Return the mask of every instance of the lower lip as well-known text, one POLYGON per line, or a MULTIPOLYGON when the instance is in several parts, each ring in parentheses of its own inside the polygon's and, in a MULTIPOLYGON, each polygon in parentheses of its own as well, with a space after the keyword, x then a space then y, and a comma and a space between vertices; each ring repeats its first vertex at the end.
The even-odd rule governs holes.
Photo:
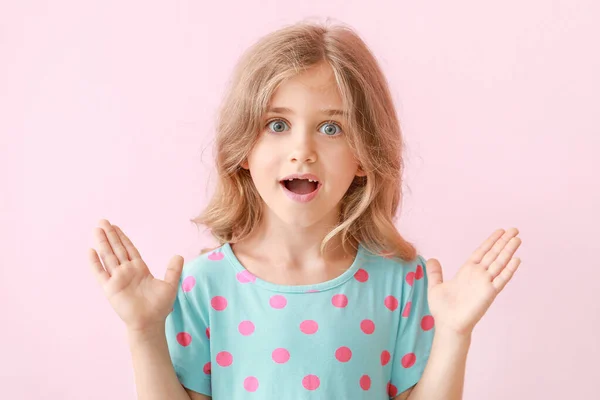
POLYGON ((298 202, 305 203, 310 201, 315 198, 319 191, 322 185, 319 181, 317 188, 312 192, 307 194, 299 194, 292 192, 286 188, 286 186, 282 183, 279 185, 283 188, 284 192, 289 198, 298 202))

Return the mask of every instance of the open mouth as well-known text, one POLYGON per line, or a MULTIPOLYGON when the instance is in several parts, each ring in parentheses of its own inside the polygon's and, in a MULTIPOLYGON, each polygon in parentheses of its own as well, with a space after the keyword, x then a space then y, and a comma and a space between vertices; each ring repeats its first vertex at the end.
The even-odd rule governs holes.
POLYGON ((319 182, 313 181, 306 179, 294 179, 288 180, 284 180, 280 182, 283 185, 290 191, 294 193, 302 195, 309 194, 313 192, 318 188, 319 182))

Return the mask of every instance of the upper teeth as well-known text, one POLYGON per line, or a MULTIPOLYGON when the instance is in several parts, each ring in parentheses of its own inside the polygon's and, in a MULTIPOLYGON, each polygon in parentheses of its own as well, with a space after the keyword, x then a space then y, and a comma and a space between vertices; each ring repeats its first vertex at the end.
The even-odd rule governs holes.
MULTIPOLYGON (((294 179, 303 179, 301 178, 289 178, 288 181, 292 181, 294 179)), ((319 182, 316 180, 308 179, 310 183, 311 182, 319 182)))

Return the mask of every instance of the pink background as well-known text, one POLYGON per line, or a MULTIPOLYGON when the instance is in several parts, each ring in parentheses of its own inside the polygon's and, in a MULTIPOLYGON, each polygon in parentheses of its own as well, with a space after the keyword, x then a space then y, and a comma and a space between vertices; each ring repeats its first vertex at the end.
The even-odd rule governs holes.
POLYGON ((176 253, 189 260, 212 241, 189 222, 206 203, 214 185, 211 150, 217 106, 233 65, 243 50, 263 34, 306 17, 328 17, 351 24, 374 50, 389 79, 407 141, 405 199, 398 228, 419 247, 421 255, 439 258, 448 280, 477 246, 496 228, 515 226, 521 230, 521 268, 476 328, 468 359, 464 399, 598 399, 599 313, 600 266, 598 260, 600 112, 599 4, 590 0, 480 2, 282 1, 195 2, 191 1, 22 1, 0 2, 0 226, 1 258, 0 399, 134 399, 133 372, 123 324, 109 305, 89 269, 85 251, 94 245, 92 231, 101 217, 120 225, 133 240, 154 273, 162 278, 168 261, 176 253))

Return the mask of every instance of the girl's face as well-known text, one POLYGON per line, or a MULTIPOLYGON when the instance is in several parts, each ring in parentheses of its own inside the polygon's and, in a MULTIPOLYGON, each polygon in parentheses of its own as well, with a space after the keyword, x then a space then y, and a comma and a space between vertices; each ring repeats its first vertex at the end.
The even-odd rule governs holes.
POLYGON ((338 204, 356 176, 364 176, 347 143, 343 115, 331 114, 325 110, 342 110, 342 100, 338 92, 333 72, 328 64, 322 62, 311 69, 283 82, 273 94, 268 112, 263 119, 263 128, 257 142, 242 167, 249 169, 255 185, 260 195, 272 213, 288 224, 303 227, 308 227, 320 221, 332 226, 337 224, 339 212, 338 204), (320 187, 316 196, 309 202, 298 202, 288 197, 280 181, 286 176, 295 173, 309 173, 317 175, 320 187))

